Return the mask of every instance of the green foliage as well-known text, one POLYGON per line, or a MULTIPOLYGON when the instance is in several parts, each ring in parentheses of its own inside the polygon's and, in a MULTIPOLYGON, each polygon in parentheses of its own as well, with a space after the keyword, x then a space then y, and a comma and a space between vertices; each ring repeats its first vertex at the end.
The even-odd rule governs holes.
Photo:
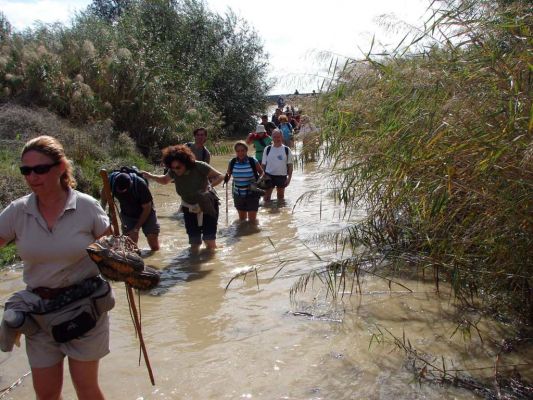
POLYGON ((262 110, 264 105, 263 95, 268 89, 265 79, 267 66, 260 41, 254 31, 232 14, 222 17, 209 11, 203 2, 194 0, 172 1, 159 0, 153 1, 140 0, 122 1, 95 0, 86 11, 77 15, 70 29, 59 24, 38 26, 23 33, 13 33, 4 17, 0 17, 0 35, 6 38, 0 48, 0 101, 15 100, 24 104, 44 106, 76 123, 90 123, 111 118, 117 131, 128 132, 145 155, 157 153, 160 148, 189 138, 193 129, 205 125, 211 137, 247 132, 253 123, 252 115, 262 110))
POLYGON ((526 2, 476 1, 433 2, 435 9, 424 30, 418 31, 408 46, 398 48, 387 56, 369 54, 365 60, 350 60, 342 71, 336 75, 332 90, 322 97, 320 106, 326 156, 334 163, 337 172, 338 198, 350 206, 364 203, 368 209, 368 220, 349 229, 347 240, 354 246, 366 245, 369 253, 387 257, 399 267, 433 268, 436 284, 442 278, 451 283, 457 298, 470 305, 477 296, 499 313, 530 324, 533 314, 532 273, 533 259, 532 190, 533 184, 531 74, 532 13, 526 2))
POLYGON ((14 262, 17 258, 16 248, 14 244, 10 244, 2 248, 0 248, 0 268, 1 268, 14 262))
POLYGON ((50 134, 56 137, 63 144, 67 157, 72 161, 78 190, 99 197, 102 184, 99 172, 102 167, 110 170, 123 165, 135 165, 140 168, 148 169, 148 162, 138 151, 134 142, 127 133, 116 133, 109 121, 90 124, 86 125, 82 128, 73 125, 44 109, 29 109, 12 105, 5 105, 0 108, 0 209, 6 207, 11 201, 28 193, 29 189, 26 184, 18 169, 20 162, 20 153, 25 142, 30 138, 44 134, 50 134))

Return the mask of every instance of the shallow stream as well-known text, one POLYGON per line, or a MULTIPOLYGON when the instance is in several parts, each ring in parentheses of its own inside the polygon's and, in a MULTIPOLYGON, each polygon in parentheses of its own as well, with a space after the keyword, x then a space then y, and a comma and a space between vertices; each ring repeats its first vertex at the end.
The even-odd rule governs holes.
MULTIPOLYGON (((162 284, 152 292, 141 294, 142 324, 144 336, 157 384, 151 387, 143 361, 138 367, 139 348, 130 317, 123 285, 113 283, 118 304, 111 314, 111 353, 101 361, 101 385, 108 399, 441 399, 445 398, 468 399, 476 398, 472 393, 457 388, 425 384, 419 385, 405 366, 405 355, 390 345, 376 343, 372 335, 380 325, 399 337, 405 334, 413 346, 436 355, 448 357, 461 367, 492 367, 495 354, 490 342, 498 340, 504 329, 493 323, 481 322, 485 345, 474 333, 469 341, 458 332, 452 335, 458 324, 454 319, 454 302, 446 292, 436 293, 434 284, 404 281, 413 293, 375 278, 367 277, 362 287, 363 295, 346 296, 333 307, 325 298, 325 288, 317 282, 293 302, 288 294, 301 273, 338 256, 331 247, 316 239, 316 234, 334 232, 344 226, 343 211, 325 191, 297 205, 297 199, 307 191, 326 187, 326 177, 315 164, 297 169, 286 193, 287 205, 259 209, 259 228, 236 222, 237 215, 230 198, 227 218, 225 213, 226 193, 221 186, 218 190, 222 200, 218 242, 220 247, 213 256, 202 252, 198 257, 190 258, 183 221, 177 213, 178 201, 173 186, 151 185, 160 222, 162 250, 144 260, 162 271, 162 284), (253 272, 245 280, 238 278, 225 290, 236 269, 258 266, 258 280, 253 272)), ((8 386, 29 370, 23 346, 10 353, 0 353, 0 388, 8 386)), ((0 273, 0 299, 4 299, 12 292, 23 288, 20 268, 12 268, 0 273)), ((34 399, 30 375, 21 382, 5 399, 34 399)), ((216 156, 212 164, 221 171, 225 171, 229 156, 216 156)), ((75 398, 73 387, 66 371, 64 399, 75 398)), ((352 212, 351 218, 358 218, 357 212, 352 212)))

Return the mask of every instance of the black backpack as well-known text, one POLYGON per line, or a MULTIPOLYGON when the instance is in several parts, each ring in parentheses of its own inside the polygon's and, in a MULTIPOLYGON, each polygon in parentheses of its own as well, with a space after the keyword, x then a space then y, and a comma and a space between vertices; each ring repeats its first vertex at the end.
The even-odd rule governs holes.
MULTIPOLYGON (((251 167, 254 174, 255 180, 257 181, 259 177, 256 167, 256 164, 254 159, 250 157, 248 157, 249 162, 251 167)), ((236 157, 230 160, 229 168, 231 172, 232 175, 234 166, 237 161, 237 159, 236 157)))
POLYGON ((131 167, 125 166, 121 166, 118 170, 114 170, 110 173, 109 178, 110 183, 111 187, 111 191, 113 196, 115 195, 114 185, 116 176, 121 173, 125 173, 129 174, 131 179, 133 183, 133 193, 136 198, 138 198, 138 191, 137 187, 138 185, 138 181, 141 180, 145 183, 148 188, 149 182, 140 172, 137 167, 133 166, 131 167))

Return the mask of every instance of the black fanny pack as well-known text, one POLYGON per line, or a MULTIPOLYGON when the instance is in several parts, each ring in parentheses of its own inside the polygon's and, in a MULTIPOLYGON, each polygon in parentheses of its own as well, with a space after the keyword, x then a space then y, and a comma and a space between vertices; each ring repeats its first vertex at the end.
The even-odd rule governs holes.
POLYGON ((87 279, 71 288, 55 298, 46 302, 46 312, 42 313, 32 313, 33 317, 41 328, 52 336, 57 343, 64 343, 80 337, 95 327, 100 315, 114 307, 115 300, 109 283, 100 277, 96 277, 87 279))

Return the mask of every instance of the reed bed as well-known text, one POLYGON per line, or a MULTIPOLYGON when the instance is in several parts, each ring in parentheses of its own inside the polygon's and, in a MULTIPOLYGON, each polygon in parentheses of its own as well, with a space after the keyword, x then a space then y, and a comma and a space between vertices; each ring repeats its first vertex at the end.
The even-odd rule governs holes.
MULTIPOLYGON (((325 160, 333 164, 335 175, 335 196, 348 207, 365 205, 368 217, 348 230, 346 239, 353 249, 365 248, 365 254, 357 256, 365 261, 386 259, 390 270, 430 271, 437 286, 443 279, 452 286, 456 299, 467 305, 476 305, 500 318, 522 326, 530 326, 533 321, 533 294, 532 290, 533 250, 532 220, 533 212, 533 117, 531 104, 532 84, 531 64, 533 9, 528 1, 432 1, 430 16, 424 27, 413 32, 393 52, 374 54, 372 48, 364 59, 350 60, 339 70, 333 62, 333 79, 328 91, 317 100, 316 113, 321 125, 325 160)), ((332 263, 325 273, 338 273, 339 263, 332 263)), ((347 267, 353 271, 354 263, 340 263, 347 267)))

